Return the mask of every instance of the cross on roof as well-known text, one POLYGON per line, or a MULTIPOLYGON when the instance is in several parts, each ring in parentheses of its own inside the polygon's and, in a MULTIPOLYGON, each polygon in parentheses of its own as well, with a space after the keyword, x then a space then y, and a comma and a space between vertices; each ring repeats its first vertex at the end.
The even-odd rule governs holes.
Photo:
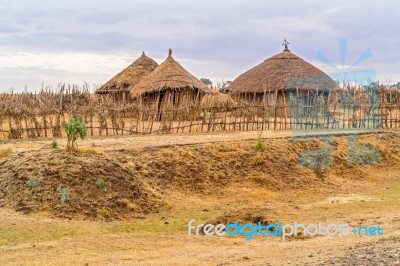
POLYGON ((284 51, 289 51, 288 46, 288 44, 290 44, 286 39, 285 37, 283 44, 282 42, 282 45, 286 46, 285 47, 284 51))

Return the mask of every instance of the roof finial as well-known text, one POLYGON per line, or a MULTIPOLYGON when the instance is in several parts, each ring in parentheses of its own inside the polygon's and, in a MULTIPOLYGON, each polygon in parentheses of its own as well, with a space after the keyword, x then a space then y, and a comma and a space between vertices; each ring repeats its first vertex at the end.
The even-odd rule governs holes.
POLYGON ((143 56, 145 56, 145 52, 143 50, 142 55, 143 56))
POLYGON ((170 47, 169 52, 169 56, 172 56, 172 49, 170 47))
POLYGON ((282 42, 282 45, 286 46, 285 47, 284 51, 289 51, 288 46, 288 44, 290 44, 286 39, 285 37, 283 44, 282 42))

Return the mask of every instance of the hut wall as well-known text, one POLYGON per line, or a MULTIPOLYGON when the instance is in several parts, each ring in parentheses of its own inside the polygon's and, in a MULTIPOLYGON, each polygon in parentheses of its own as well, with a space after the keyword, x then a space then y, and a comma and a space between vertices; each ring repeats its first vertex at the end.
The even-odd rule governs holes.
MULTIPOLYGON (((166 90, 147 94, 141 97, 142 108, 149 111, 149 113, 157 115, 156 116, 155 120, 177 120, 186 119, 183 117, 181 117, 183 112, 183 108, 189 108, 189 107, 199 103, 201 99, 202 93, 200 93, 200 97, 198 97, 198 91, 191 89, 184 89, 182 90, 166 90)), ((150 114, 149 118, 152 116, 150 114)))

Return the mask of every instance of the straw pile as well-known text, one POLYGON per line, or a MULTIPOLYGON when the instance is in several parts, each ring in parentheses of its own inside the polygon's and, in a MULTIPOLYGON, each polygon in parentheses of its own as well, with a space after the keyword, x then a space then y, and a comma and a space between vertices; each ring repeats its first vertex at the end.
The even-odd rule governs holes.
POLYGON ((217 91, 213 91, 212 93, 205 95, 201 101, 200 106, 201 104, 201 108, 231 108, 235 106, 235 102, 234 101, 229 95, 221 93, 217 91))

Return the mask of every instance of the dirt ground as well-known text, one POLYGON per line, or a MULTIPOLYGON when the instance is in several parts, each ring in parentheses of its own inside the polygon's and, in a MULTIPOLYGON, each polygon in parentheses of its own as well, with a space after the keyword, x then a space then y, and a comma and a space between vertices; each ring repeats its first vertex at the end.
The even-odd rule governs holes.
MULTIPOLYGON (((347 165, 346 138, 337 134, 333 139, 333 169, 303 169, 297 163, 298 154, 306 148, 319 147, 320 143, 313 141, 299 143, 291 138, 291 132, 263 132, 265 149, 256 151, 257 132, 233 132, 192 135, 148 135, 88 139, 80 142, 81 156, 88 158, 77 164, 90 163, 98 168, 103 164, 117 162, 116 174, 128 171, 139 181, 135 189, 146 191, 146 195, 153 193, 166 205, 152 210, 146 206, 147 214, 136 218, 123 215, 117 219, 89 219, 84 215, 63 217, 52 211, 56 206, 44 210, 40 208, 26 214, 17 209, 6 190, 0 213, 0 265, 400 265, 400 132, 396 131, 376 133, 360 134, 360 141, 378 148, 382 155, 381 163, 358 165, 347 165), (365 225, 379 225, 384 228, 384 236, 312 237, 293 237, 284 241, 278 237, 256 237, 248 242, 243 237, 187 236, 187 224, 192 219, 196 219, 196 223, 229 220, 240 220, 247 221, 258 219, 273 222, 281 221, 287 223, 346 223, 354 227, 365 225)), ((12 153, 0 159, 0 164, 7 165, 12 161, 21 160, 21 168, 0 167, 1 187, 14 186, 13 175, 18 174, 17 181, 27 172, 36 171, 38 175, 46 175, 36 166, 56 160, 65 146, 66 139, 58 139, 59 150, 53 152, 50 147, 51 139, 8 141, 0 143, 0 150, 12 149, 12 153)), ((70 182, 72 199, 83 191, 71 189, 74 183, 70 182)), ((100 206, 106 204, 106 199, 96 198, 100 206)), ((105 174, 105 179, 113 175, 111 170, 105 174)), ((87 187, 84 178, 76 179, 87 187)), ((15 187, 22 187, 25 181, 18 183, 15 187)), ((122 173, 121 178, 130 178, 122 173)), ((58 175, 53 175, 48 184, 58 175)))

